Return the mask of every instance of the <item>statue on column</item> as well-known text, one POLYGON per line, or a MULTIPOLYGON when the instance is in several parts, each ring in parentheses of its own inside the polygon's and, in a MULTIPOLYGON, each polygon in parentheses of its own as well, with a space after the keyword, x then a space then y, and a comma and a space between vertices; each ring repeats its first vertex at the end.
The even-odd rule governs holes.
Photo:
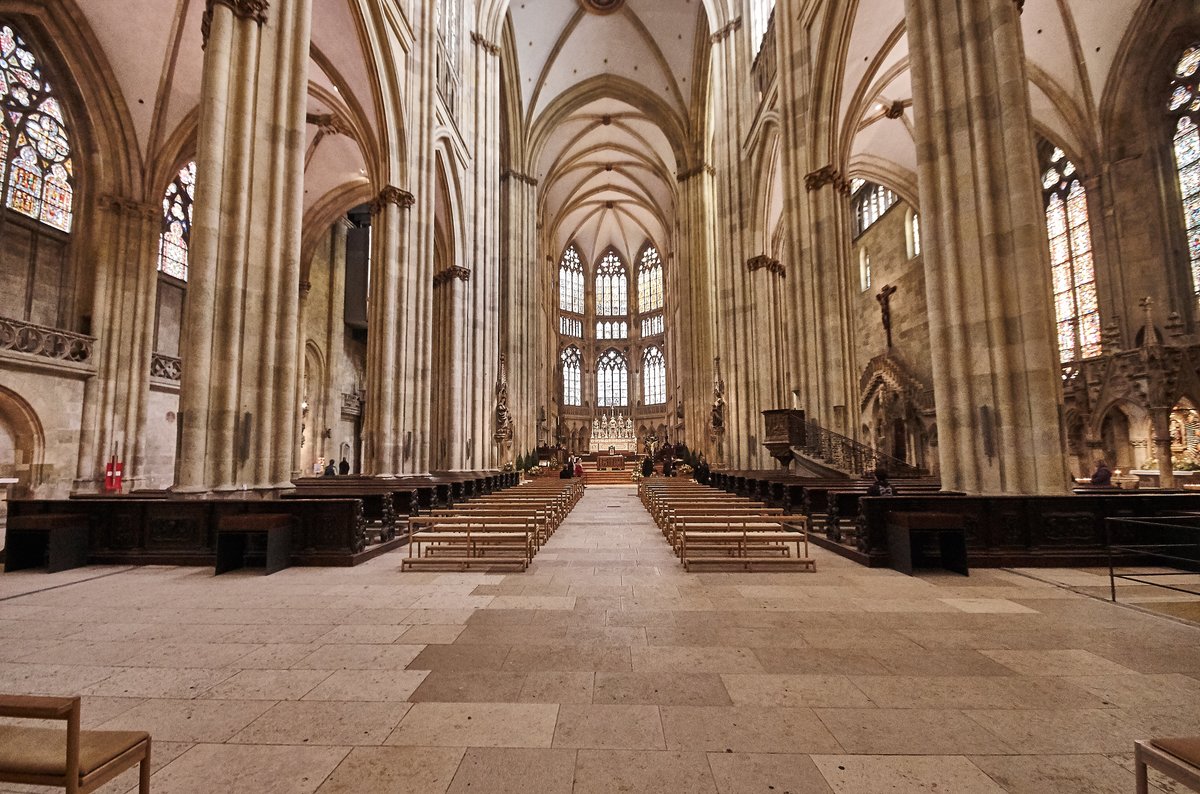
POLYGON ((506 371, 506 357, 501 353, 499 364, 499 369, 496 388, 496 429, 494 435, 495 442, 503 444, 511 441, 513 437, 513 422, 508 406, 508 395, 506 371))
POLYGON ((723 434, 725 426, 725 413, 724 384, 719 371, 719 357, 716 361, 716 373, 714 377, 713 400, 710 417, 710 429, 714 436, 723 434))

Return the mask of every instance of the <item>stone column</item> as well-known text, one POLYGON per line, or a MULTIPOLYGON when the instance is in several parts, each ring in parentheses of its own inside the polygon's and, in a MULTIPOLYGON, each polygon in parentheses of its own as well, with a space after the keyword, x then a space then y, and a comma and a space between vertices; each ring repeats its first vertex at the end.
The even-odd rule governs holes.
POLYGON ((400 433, 400 402, 405 391, 405 378, 415 378, 416 374, 408 365, 401 337, 407 314, 406 298, 411 284, 404 271, 401 255, 414 196, 392 185, 383 189, 372 205, 371 245, 372 249, 367 352, 367 395, 364 410, 364 473, 382 476, 394 476, 404 471, 402 460, 405 442, 400 433))
POLYGON ((671 436, 673 441, 685 441, 692 450, 705 453, 710 460, 716 460, 708 429, 712 391, 713 361, 716 354, 714 340, 713 235, 710 219, 713 175, 712 167, 703 164, 678 174, 677 211, 678 223, 675 240, 675 255, 667 267, 667 306, 678 305, 678 324, 667 328, 667 337, 676 352, 667 365, 675 371, 683 389, 685 436, 682 440, 671 436))
POLYGON ((105 465, 115 449, 125 465, 126 492, 142 485, 145 449, 144 430, 147 418, 150 361, 153 343, 157 277, 156 264, 162 212, 160 206, 104 195, 99 202, 102 213, 102 253, 92 311, 97 375, 85 385, 80 451, 74 488, 79 491, 98 491, 103 479, 105 465))
MULTIPOLYGON (((545 376, 547 372, 556 373, 558 364, 555 337, 550 328, 557 329, 557 311, 547 316, 547 309, 557 307, 557 296, 553 302, 542 303, 550 298, 542 287, 552 266, 543 268, 537 256, 537 233, 536 180, 512 170, 502 172, 500 185, 506 241, 502 270, 501 301, 506 310, 501 313, 502 335, 501 348, 505 354, 509 372, 510 406, 513 422, 513 454, 524 455, 538 445, 538 408, 550 405, 550 398, 558 392, 557 379, 545 376)), ((548 420, 547 433, 553 430, 548 420)))
POLYGON ((302 204, 304 138, 311 0, 286 2, 269 18, 267 0, 210 0, 204 16, 205 50, 197 156, 198 180, 193 225, 181 402, 182 437, 177 461, 176 490, 183 493, 230 492, 239 489, 275 489, 289 485, 299 421, 297 370, 300 364, 299 325, 299 256, 302 204))
POLYGON ((1172 453, 1172 442, 1170 430, 1170 423, 1171 407, 1153 406, 1149 411, 1151 419, 1152 435, 1156 459, 1160 476, 1160 486, 1164 488, 1175 488, 1175 480, 1172 453))
POLYGON ((1062 423, 1062 384, 1056 353, 1048 255, 1040 195, 1024 53, 1017 4, 1010 0, 905 0, 912 74, 922 226, 942 483, 948 489, 977 493, 1063 493, 1067 480, 1062 423))

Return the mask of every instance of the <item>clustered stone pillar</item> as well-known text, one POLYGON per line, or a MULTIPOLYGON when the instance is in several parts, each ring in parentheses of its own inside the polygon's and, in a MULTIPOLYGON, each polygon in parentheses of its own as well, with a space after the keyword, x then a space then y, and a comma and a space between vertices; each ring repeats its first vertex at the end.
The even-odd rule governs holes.
POLYGON ((1067 481, 1062 424, 1062 386, 1056 354, 1047 245, 1041 210, 1026 69, 1017 3, 1012 0, 905 0, 911 60, 922 227, 942 483, 947 489, 978 493, 1062 493, 1067 481))
POLYGON ((299 264, 302 203, 303 157, 312 0, 290 0, 269 17, 267 0, 208 0, 203 26, 206 37, 197 156, 198 183, 193 218, 186 338, 181 389, 181 441, 176 464, 176 490, 183 493, 227 492, 239 489, 274 489, 287 486, 293 476, 295 441, 299 428, 299 264))
POLYGON ((678 175, 678 218, 674 262, 666 268, 668 301, 678 301, 679 313, 678 328, 667 337, 675 353, 667 366, 679 375, 683 398, 686 439, 672 438, 672 442, 685 441, 692 450, 705 453, 709 461, 717 461, 715 441, 709 432, 715 350, 713 333, 714 301, 712 251, 712 225, 708 221, 711 204, 713 176, 711 166, 702 164, 678 175))
POLYGON ((104 195, 100 200, 105 258, 98 270, 92 312, 94 333, 97 337, 96 355, 97 375, 86 383, 75 489, 86 491, 97 489, 107 460, 114 453, 125 463, 125 479, 130 490, 141 485, 144 475, 145 447, 150 361, 152 353, 157 279, 155 258, 161 226, 161 207, 104 195))
MULTIPOLYGON (((509 368, 514 454, 522 455, 530 451, 539 443, 538 408, 546 404, 548 396, 558 393, 557 379, 544 377, 547 372, 552 375, 557 373, 557 351, 542 319, 547 292, 542 291, 546 271, 557 271, 553 266, 540 268, 536 254, 537 182, 523 174, 509 171, 502 174, 501 185, 506 237, 503 263, 502 303, 509 309, 500 316, 503 326, 502 345, 509 368)), ((540 440, 553 443, 547 426, 547 437, 540 440)))
POLYGON ((406 347, 403 332, 408 325, 409 304, 414 290, 413 276, 406 273, 402 256, 414 196, 391 185, 382 190, 372 205, 371 243, 372 247, 367 350, 367 395, 364 419, 364 473, 382 476, 395 476, 405 471, 405 445, 412 451, 411 424, 403 424, 402 407, 407 405, 410 413, 413 405, 409 400, 418 385, 414 382, 418 372, 412 364, 412 349, 406 347), (408 431, 402 435, 400 427, 408 427, 408 431))

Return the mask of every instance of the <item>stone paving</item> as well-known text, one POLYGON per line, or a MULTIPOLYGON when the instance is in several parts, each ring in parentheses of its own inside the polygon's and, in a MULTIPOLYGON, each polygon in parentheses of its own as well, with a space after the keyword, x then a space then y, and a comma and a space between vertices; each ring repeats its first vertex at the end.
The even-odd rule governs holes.
MULTIPOLYGON (((526 574, 399 572, 400 551, 353 569, 292 568, 271 576, 241 571, 214 578, 211 569, 150 567, 0 575, 0 691, 85 695, 83 713, 88 727, 149 729, 155 740, 155 794, 354 792, 951 792, 1131 792, 1132 741, 1149 735, 1200 734, 1200 628, 1075 593, 1048 571, 1039 579, 999 570, 909 578, 889 571, 869 570, 816 549, 817 573, 684 573, 628 486, 592 487, 526 574)), ((136 782, 127 775, 102 790, 122 793, 136 782)), ((34 790, 0 783, 0 792, 34 790)))

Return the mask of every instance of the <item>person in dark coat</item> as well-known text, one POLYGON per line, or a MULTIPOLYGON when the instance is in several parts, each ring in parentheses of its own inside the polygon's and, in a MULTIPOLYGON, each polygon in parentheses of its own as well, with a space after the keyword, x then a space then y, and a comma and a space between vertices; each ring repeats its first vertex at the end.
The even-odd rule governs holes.
POLYGON ((343 457, 338 467, 340 475, 348 475, 350 472, 350 465, 345 457, 343 457))
POLYGON ((643 460, 641 466, 641 470, 643 478, 650 478, 654 473, 654 465, 652 459, 647 455, 643 460))
POLYGON ((1093 486, 1112 486, 1112 473, 1104 460, 1098 460, 1096 464, 1096 471, 1092 474, 1090 482, 1093 486))
POLYGON ((331 459, 324 470, 323 475, 325 477, 334 477, 336 474, 336 468, 334 463, 331 459))
POLYGON ((707 485, 710 477, 710 468, 704 456, 701 456, 694 470, 694 479, 698 484, 707 485))
POLYGON ((879 468, 874 471, 873 480, 867 491, 867 496, 892 496, 895 494, 894 489, 888 478, 888 473, 885 469, 879 468))
POLYGON ((574 474, 574 470, 569 460, 560 472, 560 479, 571 479, 574 474))

